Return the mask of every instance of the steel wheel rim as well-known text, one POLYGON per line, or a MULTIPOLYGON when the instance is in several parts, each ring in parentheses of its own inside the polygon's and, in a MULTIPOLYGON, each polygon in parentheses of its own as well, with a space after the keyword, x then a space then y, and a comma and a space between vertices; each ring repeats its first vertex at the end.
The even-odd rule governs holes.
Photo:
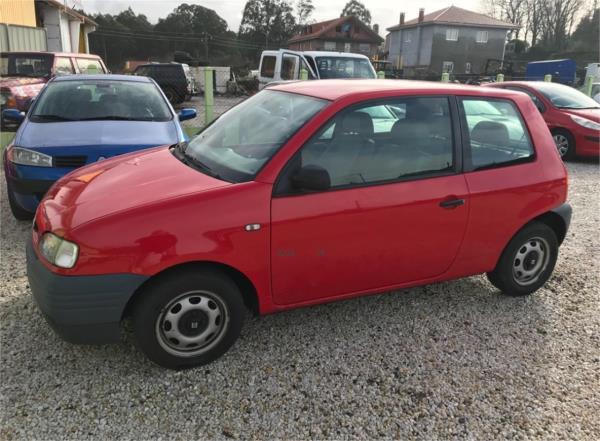
POLYGON ((561 157, 565 156, 569 149, 569 141, 567 137, 563 135, 559 134, 557 134, 553 136, 557 149, 561 157))
POLYGON ((207 291, 191 291, 183 294, 170 301, 160 312, 155 323, 155 330, 157 339, 161 347, 170 354, 180 357, 193 357, 205 353, 214 347, 223 339, 229 324, 229 310, 219 296, 207 291))
POLYGON ((539 280, 540 276, 547 268, 550 258, 550 248, 548 242, 543 238, 539 237, 535 237, 528 240, 519 247, 513 259, 513 277, 516 283, 522 286, 527 286, 535 283, 539 280))

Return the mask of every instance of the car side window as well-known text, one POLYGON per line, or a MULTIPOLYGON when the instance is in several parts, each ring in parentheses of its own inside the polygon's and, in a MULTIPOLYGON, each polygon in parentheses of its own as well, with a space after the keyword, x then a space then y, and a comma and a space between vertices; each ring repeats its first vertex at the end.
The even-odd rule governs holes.
POLYGON ((454 147, 448 97, 406 97, 350 108, 341 112, 328 122, 300 151, 296 166, 301 167, 312 165, 322 167, 328 172, 332 188, 341 188, 351 186, 400 180, 413 177, 433 175, 446 172, 452 172, 454 168, 454 147))
POLYGON ((540 112, 542 113, 545 111, 545 107, 542 101, 533 93, 526 89, 518 87, 512 86, 507 86, 506 89, 511 90, 522 92, 527 94, 532 100, 540 112))
POLYGON ((534 159, 535 155, 531 140, 524 123, 515 105, 510 100, 478 98, 463 98, 461 101, 462 109, 466 123, 468 139, 466 140, 468 153, 465 159, 466 166, 474 170, 503 166, 530 161, 534 159))
POLYGON ((56 74, 60 74, 64 75, 69 74, 73 74, 74 72, 73 66, 71 61, 69 58, 65 57, 57 57, 55 63, 55 68, 56 74))
POLYGON ((260 74, 260 76, 269 78, 273 78, 274 77, 276 61, 276 57, 274 56, 264 56, 262 62, 260 74))

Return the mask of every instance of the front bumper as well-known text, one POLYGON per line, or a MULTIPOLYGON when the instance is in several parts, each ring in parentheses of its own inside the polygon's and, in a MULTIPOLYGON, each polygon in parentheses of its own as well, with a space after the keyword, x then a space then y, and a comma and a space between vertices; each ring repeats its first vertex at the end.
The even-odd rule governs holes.
POLYGON ((120 337, 120 322, 127 303, 135 291, 148 277, 132 274, 117 274, 86 276, 65 276, 53 273, 41 262, 34 250, 31 239, 27 243, 27 271, 30 287, 35 301, 48 322, 63 339, 71 343, 88 344, 100 344, 116 342, 120 337))
POLYGON ((34 212, 46 193, 54 183, 55 181, 36 179, 21 179, 12 177, 7 175, 6 177, 9 189, 11 190, 15 200, 22 208, 34 214, 34 212))

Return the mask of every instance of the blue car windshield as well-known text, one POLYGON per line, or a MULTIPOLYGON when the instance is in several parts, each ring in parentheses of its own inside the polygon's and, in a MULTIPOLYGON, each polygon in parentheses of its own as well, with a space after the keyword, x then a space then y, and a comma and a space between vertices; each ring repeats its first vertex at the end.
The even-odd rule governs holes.
POLYGON ((264 90, 231 109, 220 117, 199 134, 191 140, 183 152, 185 159, 207 173, 231 182, 241 182, 250 180, 290 137, 325 106, 328 102, 320 99, 292 93, 264 90))
POLYGON ((43 123, 48 122, 105 120, 143 121, 167 121, 172 119, 172 114, 164 98, 153 83, 129 81, 99 80, 70 80, 52 82, 48 84, 37 100, 30 116, 30 121, 43 123))

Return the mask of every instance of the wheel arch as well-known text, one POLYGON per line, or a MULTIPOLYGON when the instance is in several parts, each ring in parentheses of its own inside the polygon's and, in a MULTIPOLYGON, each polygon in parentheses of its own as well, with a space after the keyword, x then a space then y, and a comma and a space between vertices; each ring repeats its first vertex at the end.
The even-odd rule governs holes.
POLYGON ((223 274, 231 279, 238 287, 242 295, 245 306, 254 314, 258 315, 259 311, 259 302, 257 290, 254 285, 248 277, 240 271, 233 267, 222 263, 210 261, 195 261, 180 264, 167 268, 152 276, 139 286, 128 301, 124 309, 121 319, 131 315, 132 309, 136 301, 141 298, 143 291, 151 284, 176 272, 183 272, 203 270, 212 270, 223 274))

